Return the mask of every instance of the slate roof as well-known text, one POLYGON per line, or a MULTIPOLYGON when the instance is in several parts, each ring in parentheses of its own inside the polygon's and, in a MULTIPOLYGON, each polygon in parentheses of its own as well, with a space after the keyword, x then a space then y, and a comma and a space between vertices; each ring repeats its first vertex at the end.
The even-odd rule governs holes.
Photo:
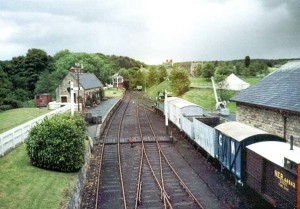
MULTIPOLYGON (((90 89, 103 87, 103 85, 101 81, 92 73, 83 73, 79 74, 79 82, 82 87, 86 90, 90 89)), ((74 72, 73 76, 76 80, 77 78, 77 74, 75 73, 74 72)))
POLYGON ((300 112, 300 61, 294 61, 286 64, 281 67, 276 71, 270 74, 260 81, 246 89, 242 92, 234 96, 230 101, 240 102, 248 104, 252 104, 267 107, 296 112, 300 112))

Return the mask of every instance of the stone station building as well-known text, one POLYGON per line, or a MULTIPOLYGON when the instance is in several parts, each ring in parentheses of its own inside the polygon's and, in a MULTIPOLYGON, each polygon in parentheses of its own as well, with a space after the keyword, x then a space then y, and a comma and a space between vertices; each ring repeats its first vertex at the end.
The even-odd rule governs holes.
POLYGON ((247 89, 233 97, 231 101, 236 102, 237 112, 236 119, 240 122, 250 125, 281 137, 289 141, 292 134, 294 137, 294 143, 298 146, 300 146, 300 61, 294 61, 286 64, 257 83, 251 86, 247 89))
POLYGON ((79 77, 79 91, 80 103, 82 102, 82 98, 85 103, 86 98, 96 92, 100 90, 98 89, 104 86, 103 85, 101 81, 92 73, 81 73, 77 74, 77 73, 71 70, 65 77, 57 88, 56 91, 56 102, 59 103, 70 103, 71 96, 70 93, 70 82, 73 82, 74 92, 74 102, 77 103, 78 87, 78 75, 79 77))

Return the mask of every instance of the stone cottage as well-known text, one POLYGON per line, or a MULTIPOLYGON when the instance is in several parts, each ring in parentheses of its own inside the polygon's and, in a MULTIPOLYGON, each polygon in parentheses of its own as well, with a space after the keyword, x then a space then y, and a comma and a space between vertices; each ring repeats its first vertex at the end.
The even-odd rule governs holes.
POLYGON ((77 103, 78 99, 77 94, 78 96, 78 76, 79 78, 79 90, 80 104, 83 100, 85 102, 88 96, 92 96, 93 93, 98 92, 100 87, 104 87, 101 81, 92 73, 77 73, 73 71, 75 70, 71 70, 65 77, 57 88, 56 91, 56 102, 59 103, 70 103, 70 84, 71 80, 73 82, 74 92, 74 102, 77 103))
POLYGON ((234 97, 230 100, 236 102, 237 112, 236 119, 240 122, 245 123, 279 136, 289 141, 291 135, 293 135, 296 145, 300 146, 300 61, 293 61, 284 65, 276 71, 267 76, 256 84, 251 86, 234 97))

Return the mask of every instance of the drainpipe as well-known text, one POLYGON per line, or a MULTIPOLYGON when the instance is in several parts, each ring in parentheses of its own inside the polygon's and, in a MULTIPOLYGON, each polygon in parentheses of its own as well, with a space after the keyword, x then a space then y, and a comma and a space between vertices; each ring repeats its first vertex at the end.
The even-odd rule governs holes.
POLYGON ((290 136, 290 150, 293 150, 293 146, 294 138, 293 136, 290 136))
POLYGON ((284 124, 283 131, 283 137, 286 141, 286 129, 287 117, 284 113, 283 116, 284 123, 283 126, 284 124))

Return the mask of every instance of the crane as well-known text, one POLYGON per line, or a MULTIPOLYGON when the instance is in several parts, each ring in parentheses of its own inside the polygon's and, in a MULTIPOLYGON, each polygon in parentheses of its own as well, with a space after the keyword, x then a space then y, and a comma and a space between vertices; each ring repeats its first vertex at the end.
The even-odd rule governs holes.
POLYGON ((215 99, 216 101, 216 109, 219 110, 222 115, 229 115, 229 110, 230 109, 226 108, 226 101, 219 101, 217 94, 216 88, 215 85, 214 79, 215 78, 211 77, 212 84, 214 92, 215 99))

